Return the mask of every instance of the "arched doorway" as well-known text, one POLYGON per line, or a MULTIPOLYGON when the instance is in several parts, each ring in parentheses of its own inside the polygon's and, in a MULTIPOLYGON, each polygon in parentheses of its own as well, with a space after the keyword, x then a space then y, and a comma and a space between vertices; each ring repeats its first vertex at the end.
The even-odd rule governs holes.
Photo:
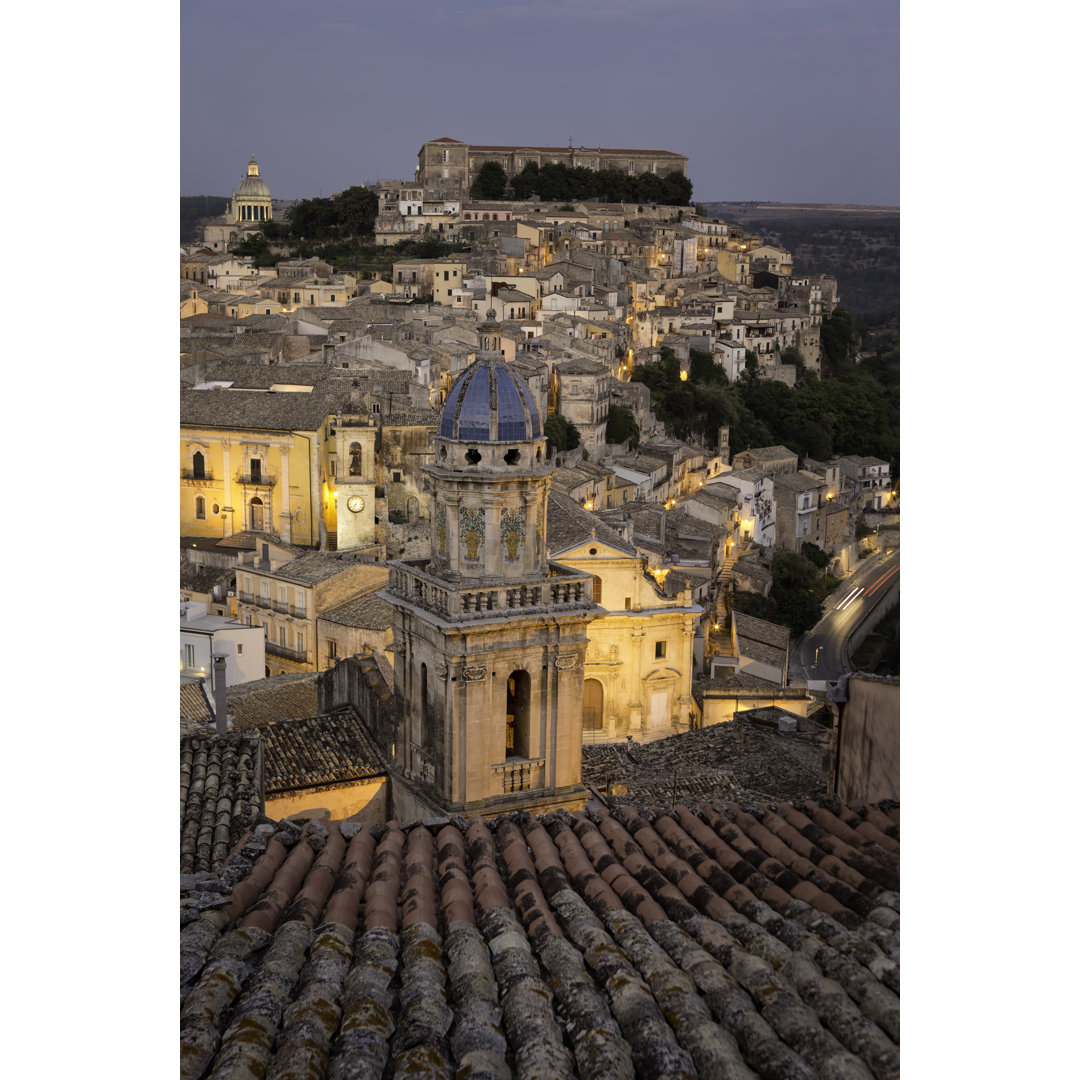
POLYGON ((264 531, 264 508, 262 500, 258 497, 253 497, 250 503, 250 513, 251 529, 254 531, 264 531))
POLYGON ((528 672, 523 670, 516 670, 507 678, 506 709, 506 757, 530 758, 529 707, 530 679, 528 672))
POLYGON ((592 731, 603 730, 603 686, 598 680, 589 678, 584 681, 583 707, 583 731, 592 731))

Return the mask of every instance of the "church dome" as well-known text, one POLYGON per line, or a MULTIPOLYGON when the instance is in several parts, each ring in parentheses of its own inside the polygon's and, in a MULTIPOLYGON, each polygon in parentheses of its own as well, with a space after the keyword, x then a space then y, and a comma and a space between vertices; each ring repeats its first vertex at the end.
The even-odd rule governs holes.
POLYGON ((451 389, 440 414, 438 433, 441 438, 460 441, 507 442, 527 442, 543 438, 543 429, 533 395, 523 379, 508 368, 504 361, 497 357, 481 358, 473 362, 459 377, 451 389))
POLYGON ((235 197, 239 199, 248 198, 262 198, 269 199, 271 196, 269 188, 259 175, 258 164, 253 157, 249 163, 248 170, 248 175, 244 177, 236 190, 235 197))

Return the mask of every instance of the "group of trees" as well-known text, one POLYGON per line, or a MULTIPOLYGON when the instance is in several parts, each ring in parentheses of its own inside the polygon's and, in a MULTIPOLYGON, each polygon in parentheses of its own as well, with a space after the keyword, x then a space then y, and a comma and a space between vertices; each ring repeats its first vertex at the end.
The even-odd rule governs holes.
POLYGON ((635 366, 630 378, 648 385, 658 415, 681 438, 695 437, 715 446, 720 426, 729 425, 729 442, 736 452, 751 446, 784 445, 801 456, 822 459, 841 454, 876 456, 891 463, 894 476, 899 471, 899 345, 884 338, 872 353, 863 343, 860 362, 855 363, 855 349, 859 338, 850 316, 840 308, 822 326, 822 377, 807 369, 795 349, 781 356, 800 370, 794 387, 762 378, 749 362, 743 377, 733 384, 709 353, 691 350, 688 381, 680 380, 678 359, 670 349, 662 347, 659 362, 635 366))
POLYGON ((772 562, 772 586, 768 597, 749 592, 735 593, 732 602, 734 610, 788 627, 796 637, 811 629, 822 618, 824 598, 837 583, 823 571, 820 556, 824 556, 826 565, 829 557, 814 545, 806 543, 801 554, 783 550, 775 550, 772 562))
POLYGON ((499 163, 490 161, 482 165, 470 189, 471 198, 482 200, 524 200, 536 194, 543 201, 589 201, 646 203, 653 202, 665 205, 690 206, 692 193, 692 182, 684 175, 677 171, 662 177, 652 173, 632 174, 611 168, 594 170, 581 166, 570 167, 562 163, 549 163, 540 167, 536 161, 530 161, 511 179, 499 163))
POLYGON ((263 231, 268 240, 310 240, 330 241, 373 235, 375 222, 378 212, 378 198, 374 190, 360 185, 355 185, 330 198, 301 199, 289 209, 286 222, 270 222, 265 225, 263 231))

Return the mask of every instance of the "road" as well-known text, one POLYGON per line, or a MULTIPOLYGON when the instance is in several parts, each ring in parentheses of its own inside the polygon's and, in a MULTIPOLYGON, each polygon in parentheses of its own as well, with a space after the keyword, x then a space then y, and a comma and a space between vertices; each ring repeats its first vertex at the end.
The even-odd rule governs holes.
POLYGON ((792 656, 791 674, 797 677, 804 676, 811 680, 837 679, 848 670, 844 650, 845 642, 866 614, 882 600, 899 578, 900 568, 900 548, 891 548, 865 560, 825 602, 825 614, 816 626, 805 634, 792 656))

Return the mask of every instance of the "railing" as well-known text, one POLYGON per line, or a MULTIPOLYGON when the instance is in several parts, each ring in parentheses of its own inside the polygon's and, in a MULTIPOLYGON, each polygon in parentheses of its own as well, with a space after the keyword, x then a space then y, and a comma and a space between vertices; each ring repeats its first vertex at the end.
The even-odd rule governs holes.
POLYGON ((249 603, 255 603, 255 593, 240 590, 237 593, 237 597, 240 602, 249 603))
POLYGON ((283 601, 276 600, 272 602, 272 609, 276 612, 286 614, 289 612, 289 605, 283 601))
POLYGON ((205 468, 200 472, 190 468, 181 468, 181 479, 211 482, 214 481, 213 469, 209 468, 205 468))
POLYGON ((540 771, 545 765, 545 758, 529 759, 512 758, 503 763, 492 765, 492 772, 501 775, 504 793, 529 790, 540 787, 540 771))
POLYGON ((268 641, 265 644, 265 651, 272 655, 291 660, 298 663, 308 663, 309 655, 306 650, 296 650, 268 641))
POLYGON ((592 604, 593 577, 589 575, 557 570, 553 576, 522 584, 508 585, 479 582, 474 586, 467 582, 448 588, 447 583, 412 565, 398 562, 391 565, 388 591, 447 618, 477 619, 500 612, 565 607, 584 607, 592 604))
POLYGON ((274 487, 278 482, 278 478, 275 474, 262 472, 257 477, 252 475, 250 472, 246 473, 242 470, 238 470, 234 476, 235 482, 245 485, 268 487, 274 487))
POLYGON ((301 618, 307 618, 308 612, 306 605, 299 606, 293 605, 289 605, 289 614, 301 618))
POLYGON ((267 608, 271 608, 271 601, 269 596, 255 595, 251 602, 260 607, 267 608))

